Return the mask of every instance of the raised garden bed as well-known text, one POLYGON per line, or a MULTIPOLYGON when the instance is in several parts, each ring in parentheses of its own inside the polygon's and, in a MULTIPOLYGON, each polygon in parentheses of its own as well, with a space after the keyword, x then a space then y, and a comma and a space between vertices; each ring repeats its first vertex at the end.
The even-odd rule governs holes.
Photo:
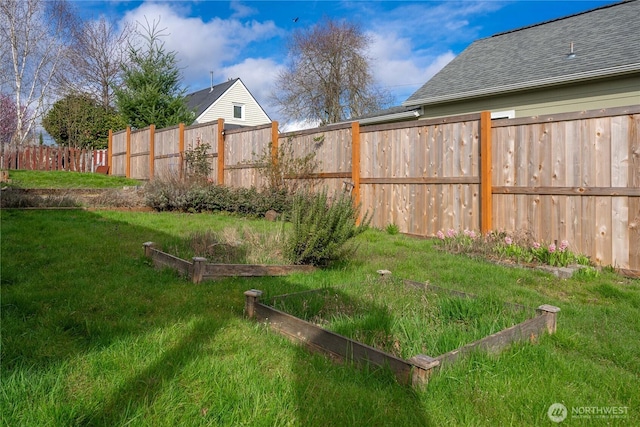
POLYGON ((206 258, 200 257, 193 257, 191 262, 182 259, 170 254, 163 252, 156 248, 154 242, 147 242, 143 244, 145 256, 151 258, 156 268, 171 268, 189 277, 193 283, 200 283, 205 280, 213 280, 225 277, 247 277, 270 276, 282 276, 298 272, 310 272, 315 270, 314 266, 302 265, 275 265, 253 264, 228 264, 208 263, 206 258))
MULTIPOLYGON (((314 304, 313 299, 322 294, 332 294, 326 288, 270 298, 270 304, 265 304, 260 301, 263 292, 255 289, 245 292, 245 312, 248 317, 267 324, 270 328, 304 345, 313 351, 318 351, 338 360, 347 360, 359 363, 369 363, 377 366, 391 369, 400 383, 422 386, 426 384, 432 372, 442 366, 453 363, 461 356, 475 351, 498 352, 515 342, 522 341, 536 342, 538 336, 546 331, 550 334, 556 333, 556 318, 559 308, 548 305, 542 305, 535 310, 516 304, 503 304, 506 310, 521 311, 532 310, 533 316, 514 325, 437 355, 417 353, 405 358, 399 356, 340 334, 319 325, 323 321, 316 318, 311 321, 304 320, 275 307, 282 306, 282 301, 298 298, 305 298, 305 307, 314 304)), ((402 281, 407 286, 425 292, 444 295, 448 298, 477 299, 474 295, 449 290, 418 282, 402 281)), ((342 309, 349 311, 348 306, 342 305, 342 309)))

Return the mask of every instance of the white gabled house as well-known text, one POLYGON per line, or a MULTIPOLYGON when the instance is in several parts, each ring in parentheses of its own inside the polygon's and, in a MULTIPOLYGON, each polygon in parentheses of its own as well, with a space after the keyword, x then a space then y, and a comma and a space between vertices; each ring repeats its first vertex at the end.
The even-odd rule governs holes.
POLYGON ((242 82, 240 78, 236 78, 187 95, 186 100, 188 107, 194 110, 196 114, 195 124, 205 123, 215 121, 220 118, 224 119, 225 125, 242 126, 257 126, 271 123, 271 119, 242 82))

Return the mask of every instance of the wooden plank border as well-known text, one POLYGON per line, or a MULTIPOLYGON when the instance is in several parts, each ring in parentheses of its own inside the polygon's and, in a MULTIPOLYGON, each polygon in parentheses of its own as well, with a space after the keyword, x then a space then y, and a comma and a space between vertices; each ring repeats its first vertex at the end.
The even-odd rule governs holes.
MULTIPOLYGON (((558 307, 543 304, 537 308, 535 317, 449 352, 436 357, 420 354, 406 360, 330 331, 259 302, 263 293, 261 290, 253 289, 245 292, 245 313, 247 317, 266 324, 273 330, 306 347, 312 351, 320 352, 340 361, 348 360, 360 364, 371 364, 379 367, 390 368, 399 382, 417 387, 425 386, 434 370, 444 365, 452 364, 462 356, 480 350, 491 352, 498 352, 515 342, 535 342, 542 333, 552 334, 556 333, 558 307)), ((467 295, 454 290, 455 295, 467 295)))
POLYGON ((252 277, 275 276, 283 276, 298 272, 307 273, 314 271, 315 267, 308 265, 272 265, 250 264, 227 264, 207 263, 206 258, 198 257, 194 257, 191 262, 182 259, 170 254, 158 250, 154 242, 147 242, 143 244, 145 257, 151 258, 156 268, 162 268, 166 267, 174 269, 190 278, 192 282, 198 284, 205 280, 213 280, 224 277, 252 277))

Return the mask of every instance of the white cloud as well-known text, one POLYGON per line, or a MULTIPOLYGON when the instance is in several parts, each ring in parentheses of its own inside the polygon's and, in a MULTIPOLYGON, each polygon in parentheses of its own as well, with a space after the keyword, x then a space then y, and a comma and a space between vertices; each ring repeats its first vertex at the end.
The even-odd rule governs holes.
POLYGON ((282 133, 292 132, 297 131, 309 129, 313 129, 319 127, 320 123, 319 121, 305 120, 300 120, 296 121, 292 121, 284 123, 279 125, 279 131, 282 133))
POLYGON ((239 77, 248 89, 270 116, 272 119, 276 119, 269 102, 269 97, 271 90, 279 72, 283 66, 268 58, 248 58, 237 64, 224 68, 222 72, 224 73, 225 79, 239 77))
POLYGON ((229 7, 235 12, 231 17, 232 18, 237 19, 246 17, 254 15, 259 12, 255 9, 246 5, 237 0, 232 0, 229 7))
MULTIPOLYGON (((188 86, 209 84, 210 76, 210 71, 214 71, 214 80, 222 81, 225 77, 221 71, 228 64, 238 60, 241 56, 243 49, 252 42, 265 40, 274 37, 281 32, 272 21, 260 22, 253 20, 246 23, 236 19, 223 19, 216 17, 206 22, 199 17, 188 17, 189 10, 174 3, 168 4, 146 2, 139 7, 126 13, 123 19, 132 22, 145 23, 145 19, 150 22, 161 20, 158 28, 166 28, 166 32, 169 36, 163 38, 166 51, 176 51, 184 81, 188 86)), ((189 87, 194 91, 200 87, 189 87)))
POLYGON ((414 48, 412 40, 406 37, 402 37, 392 33, 383 34, 369 34, 372 41, 369 54, 374 60, 372 66, 373 74, 379 84, 395 95, 396 103, 401 103, 452 60, 455 56, 450 50, 434 55, 425 52, 421 54, 414 48))

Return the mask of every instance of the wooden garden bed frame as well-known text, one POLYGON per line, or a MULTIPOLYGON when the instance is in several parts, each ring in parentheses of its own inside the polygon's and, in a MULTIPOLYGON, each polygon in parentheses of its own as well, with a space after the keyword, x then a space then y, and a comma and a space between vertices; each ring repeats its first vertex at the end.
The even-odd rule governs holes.
POLYGON ((282 276, 297 272, 310 272, 315 270, 314 266, 304 265, 281 265, 235 264, 227 264, 207 263, 207 259, 202 257, 193 257, 191 262, 182 259, 170 254, 161 251, 156 248, 154 242, 147 242, 143 244, 145 256, 151 258, 156 268, 172 268, 189 277, 193 283, 198 284, 205 280, 212 280, 225 277, 247 277, 270 276, 282 276))
MULTIPOLYGON (((349 360, 358 364, 367 363, 391 369, 400 383, 418 387, 425 386, 434 370, 446 365, 454 363, 460 356, 479 350, 493 353, 497 353, 513 343, 525 341, 535 342, 538 337, 545 332, 553 335, 556 331, 558 307, 544 304, 536 308, 536 316, 496 333, 436 357, 420 354, 405 360, 385 352, 330 331, 264 304, 260 302, 261 290, 253 289, 245 292, 245 316, 266 324, 273 330, 295 341, 301 343, 311 350, 320 352, 340 361, 349 360)), ((405 285, 418 287, 427 290, 459 297, 476 298, 476 296, 462 292, 440 288, 429 284, 404 280, 405 285)), ((505 305, 517 309, 526 309, 527 307, 517 304, 506 303, 505 305)), ((293 294, 277 296, 273 298, 285 298, 293 294)))

